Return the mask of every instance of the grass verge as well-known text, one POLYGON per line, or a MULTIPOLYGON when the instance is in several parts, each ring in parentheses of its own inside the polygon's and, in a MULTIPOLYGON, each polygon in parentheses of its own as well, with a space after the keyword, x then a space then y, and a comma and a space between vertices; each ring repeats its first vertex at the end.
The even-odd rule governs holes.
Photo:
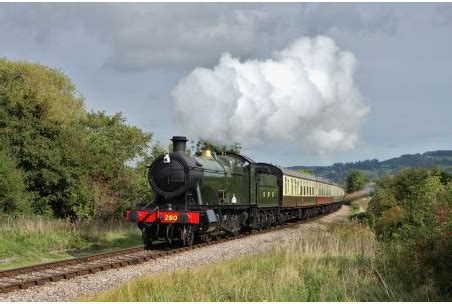
POLYGON ((375 271, 372 261, 375 243, 373 235, 369 229, 355 222, 347 222, 340 224, 334 224, 326 231, 311 234, 296 242, 260 255, 242 257, 216 264, 167 273, 162 273, 134 280, 117 288, 95 296, 79 299, 83 301, 240 301, 392 301, 398 299, 384 281, 375 271))
POLYGON ((124 222, 101 222, 97 221, 72 223, 71 221, 34 216, 30 217, 20 216, 15 218, 4 216, 0 218, 0 269, 19 267, 81 256, 103 251, 142 245, 140 232, 135 225, 124 222))
POLYGON ((370 197, 367 197, 352 201, 350 204, 351 208, 351 212, 352 216, 358 214, 366 212, 368 206, 369 200, 370 202, 370 197))
MULTIPOLYGON (((79 299, 79 301, 179 301, 195 302, 204 301, 332 301, 427 301, 435 298, 428 290, 406 291, 400 283, 392 278, 391 273, 381 272, 376 264, 376 252, 378 245, 371 230, 351 216, 351 220, 340 223, 329 224, 328 229, 306 235, 298 241, 255 256, 245 256, 222 262, 173 272, 159 273, 136 279, 100 294, 79 299)), ((368 204, 365 199, 355 203, 355 211, 359 214, 360 206, 368 204)))

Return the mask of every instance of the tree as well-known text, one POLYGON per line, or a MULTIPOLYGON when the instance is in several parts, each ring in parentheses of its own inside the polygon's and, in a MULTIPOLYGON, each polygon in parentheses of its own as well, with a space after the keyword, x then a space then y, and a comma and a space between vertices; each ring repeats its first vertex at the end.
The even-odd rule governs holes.
POLYGON ((360 190, 364 187, 365 183, 365 179, 364 175, 361 171, 355 170, 350 172, 349 171, 348 177, 347 175, 346 182, 347 192, 349 193, 360 190))
POLYGON ((138 200, 144 200, 152 195, 146 176, 146 167, 133 165, 134 160, 148 158, 151 133, 144 132, 136 127, 127 125, 124 118, 120 113, 110 116, 102 112, 87 112, 84 107, 84 101, 69 78, 61 72, 41 65, 24 62, 14 62, 0 58, 0 143, 8 149, 0 153, 2 161, 0 170, 3 183, 0 187, 5 187, 1 201, 3 212, 9 212, 24 204, 32 208, 34 212, 74 218, 107 217, 117 214, 138 200), (24 192, 24 197, 17 196, 18 192, 24 192))
POLYGON ((50 69, 41 65, 22 62, 12 62, 1 58, 0 63, 0 126, 1 124, 0 135, 3 142, 7 147, 19 170, 24 172, 25 190, 35 198, 29 204, 39 213, 52 213, 52 208, 58 207, 63 199, 67 171, 61 166, 62 156, 62 151, 58 144, 58 140, 64 129, 85 115, 83 99, 76 95, 75 87, 65 75, 59 71, 50 69))
POLYGON ((313 175, 313 174, 312 170, 308 169, 298 169, 297 171, 300 173, 308 175, 313 175))
POLYGON ((152 136, 151 134, 143 132, 137 128, 125 124, 125 118, 119 113, 110 117, 103 112, 96 113, 88 113, 85 118, 72 126, 61 139, 61 144, 65 153, 64 164, 70 168, 71 174, 76 176, 73 180, 79 182, 75 184, 71 183, 72 192, 81 194, 74 197, 68 197, 67 202, 76 213, 78 217, 108 217, 121 211, 139 201, 145 200, 151 196, 151 190, 147 182, 146 173, 147 167, 127 164, 134 159, 148 159, 147 149, 152 136), (84 189, 89 185, 81 186, 87 183, 91 184, 92 191, 88 194, 84 189), (76 145, 76 149, 70 148, 76 145))
POLYGON ((224 145, 219 145, 206 140, 201 139, 196 142, 192 141, 191 142, 191 149, 193 154, 200 154, 202 149, 207 148, 211 149, 214 151, 219 153, 224 152, 229 152, 240 153, 242 147, 240 143, 235 143, 233 144, 228 146, 224 145))
POLYGON ((14 160, 4 149, 0 147, 0 212, 17 212, 26 211, 28 200, 32 197, 26 192, 23 172, 18 169, 14 160))
POLYGON ((450 232, 452 228, 452 219, 450 215, 452 204, 452 182, 448 179, 444 179, 444 174, 437 169, 423 169, 407 168, 392 176, 382 178, 377 181, 377 190, 369 203, 367 212, 370 224, 380 245, 377 257, 384 258, 381 262, 383 271, 390 268, 395 277, 394 281, 402 283, 408 292, 433 285, 437 293, 446 296, 452 292, 450 282, 450 256, 452 252, 452 246, 450 240, 450 232))

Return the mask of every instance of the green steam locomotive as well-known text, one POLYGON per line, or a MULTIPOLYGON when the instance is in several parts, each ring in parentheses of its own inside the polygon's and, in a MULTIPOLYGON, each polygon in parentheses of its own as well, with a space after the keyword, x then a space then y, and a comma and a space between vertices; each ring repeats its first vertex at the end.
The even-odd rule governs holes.
POLYGON ((137 223, 142 232, 144 245, 150 247, 155 239, 165 238, 169 243, 180 240, 185 246, 191 246, 196 238, 205 241, 220 237, 227 234, 236 235, 245 230, 262 229, 289 221, 303 219, 333 211, 340 207, 344 199, 344 188, 326 179, 292 171, 269 164, 256 162, 246 156, 231 152, 217 153, 205 148, 199 156, 189 156, 185 155, 187 138, 182 136, 172 137, 174 153, 158 156, 150 166, 148 173, 149 182, 156 194, 155 199, 147 204, 141 205, 134 210, 127 211, 127 220, 137 223))

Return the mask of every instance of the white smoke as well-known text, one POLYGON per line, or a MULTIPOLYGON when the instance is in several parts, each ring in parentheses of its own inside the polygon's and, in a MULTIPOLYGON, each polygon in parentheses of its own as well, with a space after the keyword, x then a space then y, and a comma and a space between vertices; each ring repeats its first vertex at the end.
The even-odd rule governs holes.
POLYGON ((323 36, 312 38, 300 37, 285 49, 274 53, 273 58, 264 60, 248 60, 243 62, 227 53, 222 55, 218 64, 212 69, 196 68, 186 77, 181 80, 172 92, 175 114, 187 129, 189 135, 226 145, 238 142, 245 147, 251 147, 266 141, 279 141, 298 142, 304 147, 325 152, 350 149, 354 147, 358 140, 359 127, 371 109, 365 103, 354 81, 356 59, 352 53, 339 49, 331 38, 323 36))

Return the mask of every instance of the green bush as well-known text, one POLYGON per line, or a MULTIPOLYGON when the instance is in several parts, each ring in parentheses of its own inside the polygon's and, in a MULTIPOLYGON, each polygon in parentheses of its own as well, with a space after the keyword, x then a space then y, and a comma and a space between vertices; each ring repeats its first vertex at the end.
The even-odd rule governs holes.
POLYGON ((14 159, 4 150, 0 148, 0 212, 17 212, 26 211, 28 201, 30 198, 25 189, 23 174, 16 166, 14 159))
POLYGON ((452 271, 450 261, 452 255, 450 233, 452 227, 450 213, 452 201, 452 184, 438 169, 403 169, 398 174, 380 179, 377 183, 377 191, 369 203, 368 212, 368 219, 380 245, 378 262, 382 270, 393 277, 395 284, 399 284, 408 291, 422 288, 430 290, 432 295, 447 297, 451 292, 450 275, 452 271))
POLYGON ((346 184, 347 192, 349 193, 360 190, 364 187, 365 183, 365 179, 364 174, 360 171, 354 170, 349 173, 346 179, 346 184))

